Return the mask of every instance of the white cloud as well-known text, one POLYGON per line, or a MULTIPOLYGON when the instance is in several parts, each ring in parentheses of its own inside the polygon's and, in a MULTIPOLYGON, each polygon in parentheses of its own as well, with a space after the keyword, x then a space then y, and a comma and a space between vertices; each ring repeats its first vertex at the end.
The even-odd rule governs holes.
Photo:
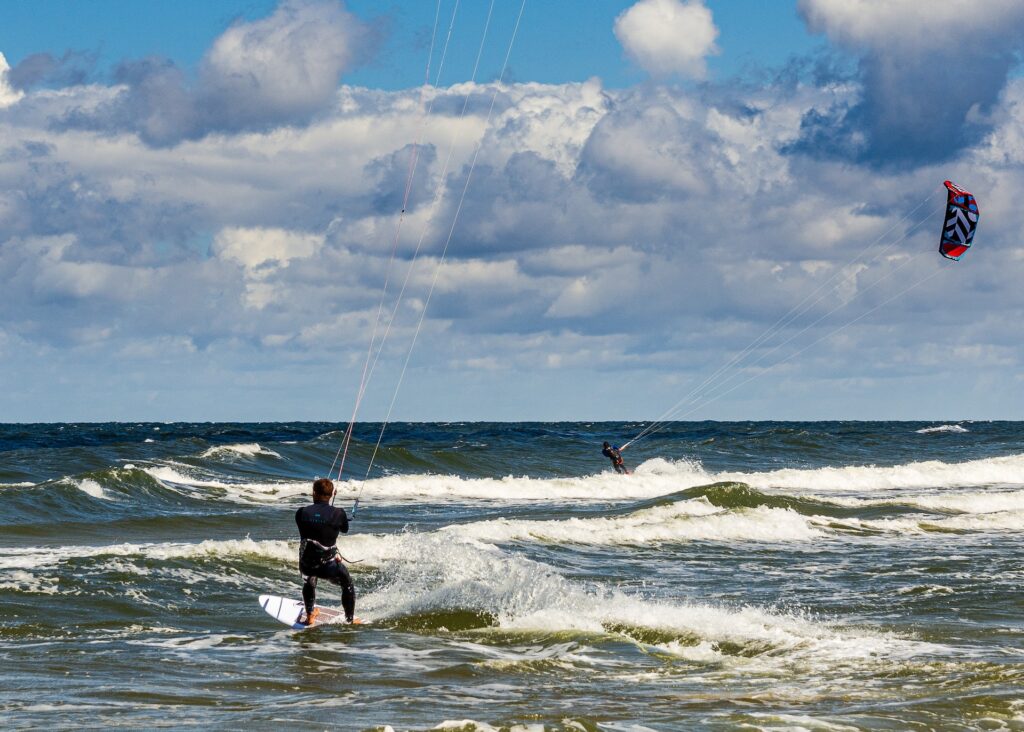
POLYGON ((619 186, 626 182, 637 197, 644 198, 674 193, 694 193, 706 186, 717 155, 716 148, 708 144, 708 131, 705 125, 685 119, 669 106, 655 102, 641 107, 630 107, 604 117, 588 140, 585 159, 595 172, 602 175, 606 185, 619 186))
POLYGON ((22 92, 11 87, 8 78, 8 74, 10 67, 3 53, 0 53, 0 108, 7 107, 19 101, 24 96, 22 92))
POLYGON ((250 22, 238 21, 217 38, 202 59, 196 80, 169 59, 156 56, 119 62, 113 73, 118 83, 112 98, 93 105, 79 104, 55 122, 61 126, 110 132, 134 131, 150 146, 169 146, 225 131, 266 130, 305 123, 334 105, 342 75, 367 56, 374 42, 374 32, 346 10, 341 0, 283 0, 269 17, 250 22))
POLYGON ((931 163, 950 160, 991 124, 989 112, 994 108, 1024 48, 1024 4, 1018 0, 990 0, 984 3, 962 0, 927 3, 916 0, 799 0, 798 9, 811 30, 822 33, 856 57, 861 99, 855 103, 817 110, 809 116, 799 148, 803 152, 872 163, 877 166, 931 163))
MULTIPOLYGON (((626 373, 637 377, 636 414, 676 399, 688 375, 707 375, 833 275, 840 279, 789 334, 838 305, 848 305, 792 347, 801 346, 933 272, 937 212, 922 208, 903 226, 899 220, 949 176, 978 194, 983 213, 975 248, 962 265, 943 267, 935 278, 786 365, 800 390, 864 368, 879 385, 875 404, 885 404, 883 363, 913 370, 931 343, 1001 354, 998 367, 1010 372, 1024 357, 1011 342, 1024 322, 1024 294, 1011 285, 1024 276, 1018 234, 1024 223, 1015 195, 1024 183, 1024 81, 1012 81, 990 114, 996 128, 948 166, 883 170, 781 152, 800 133, 804 113, 834 103, 834 88, 703 89, 697 93, 671 86, 605 90, 594 80, 579 85, 503 84, 493 126, 485 132, 479 109, 462 121, 447 178, 438 175, 454 131, 450 114, 420 118, 416 90, 386 92, 344 87, 316 121, 265 131, 227 132, 153 149, 131 132, 93 132, 54 125, 69 110, 110 99, 110 87, 81 87, 70 94, 34 90, 0 117, 0 284, 6 296, 0 327, 12 343, 84 349, 92 338, 95 373, 109 373, 117 355, 139 361, 139 384, 157 377, 146 370, 176 361, 211 369, 188 388, 203 394, 245 372, 255 387, 291 372, 301 359, 303 379, 323 365, 326 385, 358 377, 388 267, 397 219, 392 200, 376 198, 418 132, 438 156, 423 159, 422 203, 406 216, 385 304, 389 313, 418 237, 426 240, 378 368, 403 363, 476 141, 485 141, 458 226, 435 289, 409 378, 431 374, 440 388, 471 373, 497 404, 505 397, 488 375, 492 366, 540 381, 535 393, 545 409, 626 373), (898 235, 919 219, 922 225, 900 246, 918 257, 895 281, 857 298, 887 264, 844 268, 855 255, 872 256, 893 238, 874 244, 894 224, 898 235), (429 205, 437 185, 444 186, 440 205, 429 205), (951 298, 964 307, 935 308, 951 298)), ((281 407, 282 419, 312 414, 298 387, 281 407)), ((489 96, 493 86, 466 84, 437 94, 489 96)), ((500 416, 527 417, 531 406, 508 400, 500 416)), ((158 371, 166 389, 181 383, 181 368, 158 371)), ((727 399, 741 415, 745 388, 727 399)), ((425 408, 412 417, 439 416, 421 395, 425 408)))
POLYGON ((241 264, 254 275, 263 275, 273 267, 286 265, 293 259, 311 257, 325 243, 322 235, 290 231, 279 228, 257 228, 229 227, 219 231, 214 240, 213 251, 222 258, 235 261, 241 264))
MULTIPOLYGON (((609 110, 613 98, 602 89, 601 79, 591 78, 585 82, 564 84, 555 86, 542 84, 518 84, 505 89, 505 95, 512 103, 509 109, 499 115, 481 152, 482 162, 492 161, 496 153, 503 161, 514 152, 528 150, 535 152, 543 159, 553 161, 559 172, 570 177, 578 164, 579 154, 594 126, 609 110)), ((460 85, 452 88, 469 87, 474 85, 460 85)))
POLYGON ((1020 23, 1024 15, 1024 5, 1018 0, 989 0, 981 5, 975 0, 944 0, 940 2, 922 2, 918 0, 799 0, 798 7, 812 31, 825 33, 843 44, 854 46, 899 43, 904 50, 908 45, 917 48, 934 48, 952 43, 954 50, 950 55, 935 59, 935 63, 956 63, 957 55, 954 49, 964 43, 974 44, 980 41, 973 34, 994 32, 1019 34, 1020 23))
POLYGON ((702 79, 706 73, 705 57, 716 52, 715 41, 718 34, 711 12, 700 0, 641 0, 618 16, 614 26, 615 34, 629 56, 648 72, 659 75, 677 74, 702 79))
POLYGON ((204 58, 201 71, 203 80, 214 100, 224 105, 224 114, 271 116, 275 113, 285 116, 318 108, 334 96, 341 74, 349 68, 356 56, 360 36, 367 32, 365 27, 336 0, 286 0, 269 17, 252 22, 238 22, 218 37, 204 58))
POLYGON ((1024 166, 1024 87, 1019 82, 1009 86, 1003 93, 1003 103, 994 129, 979 146, 979 152, 986 166, 1024 166))
POLYGON ((287 297, 289 287, 274 277, 283 267, 287 267, 294 260, 309 258, 318 252, 325 242, 322 235, 290 231, 279 228, 258 228, 228 227, 220 231, 214 239, 211 251, 222 260, 237 262, 244 267, 246 283, 245 305, 249 308, 260 309, 287 297))

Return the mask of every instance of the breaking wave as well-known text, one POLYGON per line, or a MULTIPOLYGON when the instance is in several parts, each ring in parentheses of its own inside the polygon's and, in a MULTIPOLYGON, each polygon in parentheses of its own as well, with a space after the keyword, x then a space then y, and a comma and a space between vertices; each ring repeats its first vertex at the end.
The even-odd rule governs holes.
POLYGON ((249 482, 234 480, 183 464, 172 463, 164 465, 143 467, 144 472, 162 484, 183 487, 213 489, 217 499, 222 500, 226 499, 247 504, 273 502, 301 495, 307 495, 310 491, 310 483, 306 481, 297 481, 249 482))
MULTIPOLYGON (((673 461, 657 458, 643 462, 631 476, 620 476, 610 472, 574 477, 542 478, 507 476, 500 478, 468 478, 455 475, 422 474, 396 475, 362 481, 342 481, 337 484, 339 499, 353 498, 360 493, 368 500, 421 501, 455 501, 471 499, 512 503, 542 501, 602 502, 652 498, 719 482, 741 483, 759 490, 778 490, 854 492, 984 487, 1024 487, 1024 454, 962 462, 923 461, 891 466, 853 466, 792 469, 752 473, 707 471, 699 462, 690 460, 673 461)), ((308 493, 309 481, 253 482, 232 482, 221 477, 207 476, 189 466, 169 464, 145 469, 155 478, 183 485, 222 488, 238 500, 253 501, 273 500, 308 493)))
MULTIPOLYGON (((351 537, 345 551, 359 553, 364 563, 352 567, 365 584, 375 575, 378 582, 360 597, 360 614, 376 624, 432 633, 450 631, 449 622, 461 619, 462 629, 525 635, 563 633, 613 635, 652 650, 706 663, 747 663, 759 658, 770 664, 800 662, 823 667, 838 660, 882 662, 886 659, 934 653, 942 647, 885 633, 822 622, 796 614, 755 607, 729 607, 685 600, 653 600, 606 585, 569 579, 548 566, 469 539, 454 541, 444 532, 351 537)), ((270 584, 282 593, 293 594, 298 586, 294 575, 295 543, 243 539, 171 544, 125 544, 60 547, 42 557, 37 550, 0 548, 0 566, 6 579, 3 587, 28 592, 61 593, 69 570, 91 577, 112 573, 120 586, 133 575, 143 581, 156 573, 187 588, 203 581, 229 582, 248 591, 264 585, 260 575, 271 570, 278 574, 270 584), (226 557, 242 575, 227 579, 222 570, 226 557)), ((145 604, 153 602, 128 580, 135 601, 145 604)))
POLYGON ((272 457, 280 459, 281 455, 275 451, 267 449, 256 443, 248 443, 244 444, 239 444, 223 445, 212 447, 201 453, 200 457, 205 458, 234 457, 253 457, 258 455, 272 457))
POLYGON ((722 473, 714 476, 716 480, 731 480, 766 489, 802 489, 811 490, 863 492, 903 489, 963 488, 993 486, 1024 486, 1024 454, 962 462, 922 461, 887 467, 863 466, 830 467, 810 469, 787 469, 757 473, 722 473))
POLYGON ((918 434, 945 433, 966 433, 970 431, 960 425, 950 424, 925 428, 914 431, 918 434))
POLYGON ((462 537, 491 542, 534 541, 591 545, 647 545, 663 543, 693 541, 755 541, 759 542, 808 541, 825 535, 808 519, 791 510, 765 507, 746 508, 736 511, 717 508, 705 499, 696 499, 637 511, 626 516, 591 518, 573 518, 547 521, 502 519, 452 526, 445 529, 462 537))

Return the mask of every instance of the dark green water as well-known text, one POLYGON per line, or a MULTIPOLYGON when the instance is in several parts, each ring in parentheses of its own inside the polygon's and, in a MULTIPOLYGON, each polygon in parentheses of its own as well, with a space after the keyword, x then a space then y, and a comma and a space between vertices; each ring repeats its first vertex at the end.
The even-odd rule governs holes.
MULTIPOLYGON (((600 441, 626 442, 642 424, 396 424, 371 477, 364 480, 375 425, 361 425, 338 502, 347 508, 361 488, 362 504, 340 549, 350 559, 365 627, 328 626, 295 634, 263 613, 255 598, 262 593, 298 597, 293 510, 306 501, 311 477, 327 472, 340 440, 337 424, 0 425, 0 717, 4 728, 374 729, 415 730, 450 727, 538 730, 1024 729, 1024 594, 1020 536, 1024 525, 1024 423, 682 423, 632 446, 624 455, 635 474, 617 477, 600 455, 600 441)), ((339 595, 327 586, 320 601, 337 605, 339 595)))

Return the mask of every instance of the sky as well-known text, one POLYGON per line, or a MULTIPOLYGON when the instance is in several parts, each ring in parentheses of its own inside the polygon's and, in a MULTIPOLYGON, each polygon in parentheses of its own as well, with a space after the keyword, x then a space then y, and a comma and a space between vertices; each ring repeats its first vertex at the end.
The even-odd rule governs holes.
POLYGON ((1021 419, 1024 399, 1023 207, 1015 200, 1024 176, 1024 6, 1017 0, 952 0, 936 6, 911 0, 439 0, 278 0, 158 2, 44 0, 6 5, 0 33, 0 364, 0 422, 348 420, 359 398, 359 419, 440 420, 788 419, 1021 419), (947 178, 975 193, 982 213, 974 246, 958 263, 937 255, 947 178))

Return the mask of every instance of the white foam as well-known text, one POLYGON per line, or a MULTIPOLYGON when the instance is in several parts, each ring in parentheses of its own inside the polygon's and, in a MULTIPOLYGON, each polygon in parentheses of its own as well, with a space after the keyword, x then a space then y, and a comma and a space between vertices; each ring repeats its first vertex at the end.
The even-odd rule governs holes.
POLYGON ((191 474, 201 472, 179 463, 173 463, 169 465, 148 466, 142 469, 149 475, 164 485, 170 484, 174 485, 216 489, 223 492, 225 498, 248 504, 261 504, 311 493, 311 482, 305 481, 254 483, 247 482, 234 483, 200 474, 191 474))
POLYGON ((545 726, 539 723, 531 724, 515 724, 498 728, 489 724, 468 719, 461 720, 446 720, 433 727, 434 730, 448 730, 452 732, 501 732, 505 729, 509 732, 545 732, 545 726))
POLYGON ((82 479, 80 480, 70 480, 71 484, 83 492, 95 498, 107 500, 110 500, 99 483, 91 479, 82 479))
MULTIPOLYGON (((794 615, 754 607, 730 608, 669 598, 649 599, 628 594, 617 588, 568 580, 551 568, 470 538, 442 531, 425 534, 360 535, 343 539, 342 553, 365 562, 352 566, 356 574, 376 567, 386 584, 360 597, 360 615, 371 621, 443 610, 467 610, 492 615, 502 630, 525 632, 618 632, 627 638, 644 629, 679 633, 678 644, 667 641, 662 649, 695 661, 712 658, 716 663, 749 663, 753 655, 770 665, 786 664, 797 658, 809 666, 826 669, 838 661, 857 663, 941 652, 943 648, 869 630, 841 628, 794 615), (735 644, 744 650, 739 656, 726 650, 723 644, 735 644)), ((281 569, 294 569, 296 542, 241 539, 172 544, 128 544, 53 547, 42 553, 36 548, 0 548, 0 570, 25 582, 41 583, 38 587, 56 587, 57 576, 73 557, 101 559, 100 568, 151 575, 153 563, 134 560, 218 559, 214 568, 160 567, 156 570, 188 584, 198 577, 223 581, 222 563, 226 558, 248 556, 280 563, 281 569)), ((237 578, 240 587, 251 589, 252 580, 241 573, 237 578)), ((84 571, 78 561, 75 572, 84 571)))
POLYGON ((1024 455, 1009 456, 954 463, 935 461, 924 461, 889 467, 865 466, 831 467, 812 469, 788 469, 759 473, 721 473, 713 475, 714 480, 742 482, 759 489, 812 490, 864 492, 898 489, 933 489, 947 487, 966 488, 992 486, 1009 486, 1024 487, 1024 455))
POLYGON ((28 571, 18 570, 5 571, 0 580, 0 590, 9 590, 23 593, 52 595, 58 592, 59 579, 55 577, 38 576, 28 571))
POLYGON ((672 463, 657 459, 643 463, 632 475, 625 476, 609 471, 587 476, 556 478, 531 478, 523 476, 508 476, 501 478, 465 478, 453 475, 398 475, 369 480, 361 483, 347 482, 338 485, 339 496, 347 494, 355 495, 362 488, 364 497, 373 500, 383 499, 400 500, 458 500, 469 499, 505 502, 564 501, 600 502, 650 498, 713 482, 698 463, 687 461, 672 463))
POLYGON ((542 521, 502 519, 450 526, 443 529, 461 537, 490 542, 535 541, 592 545, 639 545, 700 540, 709 541, 808 541, 825 535, 806 518, 791 510, 765 507, 722 510, 702 498, 637 511, 623 516, 542 521))
POLYGON ((433 727, 434 730, 454 730, 460 732, 500 732, 499 729, 487 724, 468 719, 460 720, 446 720, 433 727))
POLYGON ((925 584, 927 585, 914 585, 901 587, 897 590, 897 594, 904 595, 908 595, 912 594, 916 595, 929 596, 952 595, 957 592, 951 587, 943 585, 925 584))
POLYGON ((402 475, 339 485, 339 496, 357 493, 362 486, 364 500, 451 500, 474 499, 514 503, 544 501, 600 502, 651 498, 717 482, 740 482, 759 490, 816 491, 861 493, 877 491, 937 489, 943 488, 1024 487, 1024 454, 956 463, 936 461, 923 461, 888 467, 868 466, 829 467, 810 469, 786 469, 764 472, 708 472, 697 461, 685 460, 677 462, 656 458, 643 462, 632 475, 622 476, 609 472, 579 477, 547 479, 509 476, 499 479, 477 479, 437 475, 402 475))
POLYGON ((208 449, 201 454, 200 457, 226 457, 236 456, 253 457, 259 455, 272 457, 280 459, 282 457, 277 452, 264 448, 259 443, 246 443, 242 444, 233 444, 217 446, 208 449))
MULTIPOLYGON (((510 671, 515 672, 523 667, 538 664, 570 670, 585 667, 602 666, 608 668, 619 666, 619 661, 574 640, 560 643, 530 644, 517 644, 509 646, 467 642, 457 642, 452 644, 488 659, 482 665, 505 672, 510 671)), ((491 685, 491 687, 501 689, 500 685, 491 685)))
POLYGON ((0 488, 7 488, 30 487, 37 485, 32 482, 24 482, 6 483, 0 482, 0 488))
POLYGON ((1024 510, 1016 510, 979 514, 969 514, 950 517, 904 517, 893 519, 884 519, 864 521, 856 521, 857 525, 869 528, 908 534, 921 534, 939 532, 993 532, 1010 531, 1015 532, 1024 531, 1024 510))
POLYGON ((848 725, 836 723, 826 720, 803 715, 786 714, 766 712, 750 712, 749 716, 759 721, 755 728, 764 732, 783 732, 857 732, 860 728, 848 725))
POLYGON ((925 428, 914 431, 918 434, 943 433, 966 433, 969 431, 960 425, 950 424, 925 428))
MULTIPOLYGON (((687 487, 707 484, 712 479, 695 464, 680 462, 667 472, 648 471, 645 463, 632 476, 621 476, 612 472, 570 478, 544 479, 509 476, 502 478, 464 478, 453 475, 396 475, 365 481, 336 481, 337 501, 349 502, 361 494, 365 501, 396 502, 486 500, 502 503, 522 503, 540 501, 570 501, 603 502, 657 497, 687 487)), ((231 482, 197 467, 174 461, 143 467, 148 474, 162 483, 216 489, 225 492, 223 497, 245 503, 268 503, 311 493, 311 483, 307 480, 267 483, 231 482)))
POLYGON ((906 505, 929 511, 983 514, 1024 509, 1024 491, 1007 491, 993 490, 982 492, 975 491, 967 492, 945 490, 940 492, 906 495, 884 500, 850 497, 814 497, 820 501, 848 507, 906 505))
MULTIPOLYGON (((881 491, 931 491, 948 488, 1024 488, 1024 454, 956 463, 926 461, 888 467, 860 466, 791 469, 763 472, 708 472, 696 461, 655 458, 640 464, 632 475, 624 476, 608 471, 586 476, 551 478, 508 476, 501 478, 466 478, 454 475, 395 475, 364 481, 336 481, 337 500, 347 503, 360 494, 366 503, 489 501, 510 504, 539 502, 603 502, 647 499, 717 482, 742 482, 758 490, 795 492, 804 495, 816 492, 858 495, 881 491)), ((311 491, 309 481, 233 482, 205 469, 169 460, 143 468, 160 482, 223 491, 217 497, 247 503, 269 503, 306 495, 311 491)))
MULTIPOLYGON (((0 570, 6 571, 40 569, 52 569, 72 559, 104 557, 120 558, 135 557, 160 560, 179 559, 194 559, 208 557, 251 556, 288 562, 295 562, 297 543, 270 540, 258 541, 246 538, 234 540, 208 540, 197 543, 165 543, 139 544, 127 543, 93 546, 81 546, 75 545, 48 547, 42 552, 36 547, 0 547, 0 570)), ((127 565, 119 565, 118 569, 128 569, 127 565)))
POLYGON ((702 641, 695 645, 682 644, 678 640, 663 644, 655 644, 655 648, 661 651, 686 660, 707 664, 713 663, 723 660, 723 655, 710 641, 702 641))
MULTIPOLYGON (((800 617, 753 608, 725 608, 670 599, 653 600, 632 596, 614 588, 569 581, 548 567, 499 550, 492 542, 535 539, 589 543, 636 543, 635 532, 641 532, 641 541, 667 541, 714 536, 779 540, 778 525, 792 520, 795 538, 813 538, 818 529, 793 511, 763 507, 722 512, 702 498, 636 511, 625 516, 559 521, 487 521, 448 527, 428 534, 358 535, 342 538, 342 552, 351 559, 364 560, 353 571, 377 568, 388 584, 360 599, 360 614, 370 620, 448 609, 466 609, 493 615, 502 629, 553 632, 571 630, 600 633, 619 627, 629 637, 631 628, 669 630, 682 636, 656 648, 693 662, 746 663, 722 648, 725 643, 737 644, 769 665, 798 657, 808 664, 825 667, 840 658, 846 663, 929 651, 921 644, 880 633, 837 628, 800 617), (706 522, 722 522, 712 532, 701 525, 706 522), (744 516, 755 520, 738 531, 744 516)), ((155 570, 150 563, 136 560, 217 559, 216 567, 159 567, 156 571, 187 584, 200 580, 226 580, 219 568, 226 557, 251 557, 294 568, 297 542, 252 540, 248 538, 171 544, 166 543, 52 547, 41 553, 37 548, 0 548, 0 568, 8 589, 57 593, 59 575, 73 558, 99 558, 102 570, 150 575, 155 570)), ((1024 526, 1024 510, 930 520, 910 518, 852 523, 879 530, 922 534, 939 530, 1021 530, 1024 526)), ((243 574, 230 578, 238 587, 251 590, 252 580, 243 574)))
POLYGON ((564 578, 543 565, 472 543, 457 542, 439 533, 424 535, 404 535, 377 538, 377 545, 363 544, 366 553, 360 555, 372 565, 381 566, 390 583, 360 600, 361 614, 375 619, 448 609, 468 609, 493 615, 502 629, 547 632, 574 631, 602 633, 616 627, 628 637, 634 628, 675 632, 697 645, 705 641, 733 662, 738 657, 722 652, 722 643, 737 644, 748 651, 745 655, 766 655, 768 663, 786 663, 777 658, 797 654, 809 663, 825 665, 838 658, 857 662, 881 657, 906 656, 938 651, 936 646, 901 639, 888 634, 836 628, 799 617, 751 607, 735 609, 682 601, 652 600, 631 596, 615 588, 581 584, 564 578), (390 558, 373 555, 373 550, 385 549, 390 558))
POLYGON ((131 639, 126 641, 127 644, 151 647, 157 647, 172 650, 182 650, 186 651, 203 650, 214 648, 232 640, 238 640, 240 636, 213 633, 199 636, 187 636, 159 639, 131 639))

